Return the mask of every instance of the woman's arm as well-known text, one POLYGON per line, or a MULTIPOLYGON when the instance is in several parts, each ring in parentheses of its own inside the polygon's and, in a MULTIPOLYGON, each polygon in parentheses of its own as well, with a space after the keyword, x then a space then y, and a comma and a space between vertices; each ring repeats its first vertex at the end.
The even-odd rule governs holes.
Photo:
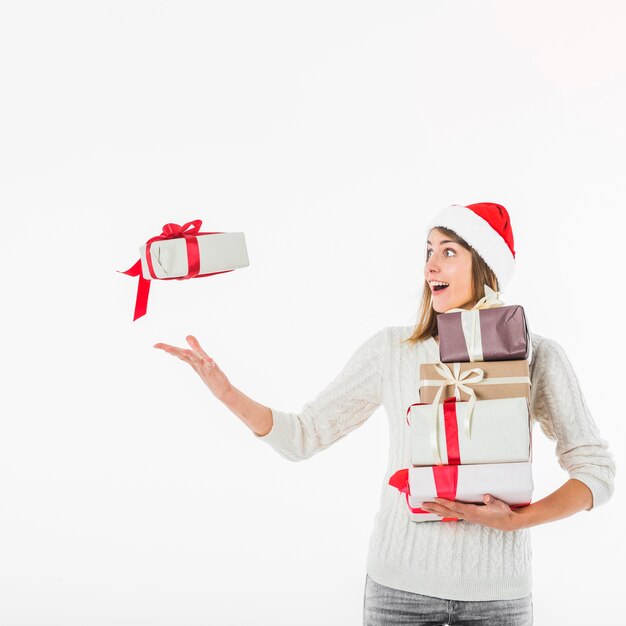
POLYGON ((184 349, 162 343, 153 345, 190 364, 214 395, 252 430, 253 434, 269 444, 285 458, 295 461, 305 459, 324 449, 364 423, 382 402, 382 384, 389 340, 389 326, 371 336, 359 347, 338 375, 316 398, 304 405, 301 413, 288 413, 274 410, 255 401, 233 386, 214 360, 203 350, 195 337, 191 335, 186 337, 191 349, 184 349))
POLYGON ((271 430, 273 426, 272 412, 270 408, 257 402, 248 396, 231 384, 227 390, 218 398, 229 410, 237 416, 258 436, 262 437, 268 434, 271 430))
POLYGON ((328 447, 364 423, 382 403, 382 390, 389 340, 389 326, 374 334, 360 346, 333 380, 312 400, 306 403, 299 412, 290 413, 271 409, 271 423, 266 415, 260 414, 257 426, 264 426, 259 431, 264 433, 267 427, 271 427, 265 435, 254 434, 270 445, 283 457, 292 461, 303 460, 328 447))
POLYGON ((513 509, 503 502, 490 496, 485 497, 485 505, 466 504, 439 498, 423 505, 424 509, 445 517, 454 517, 501 530, 512 531, 530 527, 545 523, 562 519, 583 510, 590 510, 593 504, 592 493, 588 486, 576 479, 569 479, 565 484, 551 494, 540 500, 527 506, 513 509))
POLYGON ((608 501, 614 492, 615 463, 607 441, 601 438, 599 430, 588 407, 577 376, 563 348, 554 340, 543 338, 536 351, 536 360, 533 366, 531 394, 531 414, 548 438, 556 441, 555 451, 559 464, 568 474, 570 479, 576 479, 586 485, 592 494, 591 506, 583 509, 590 510, 608 501))
POLYGON ((512 520, 514 528, 527 528, 548 522, 559 520, 584 510, 591 510, 593 503, 593 494, 587 485, 576 479, 570 479, 564 484, 551 494, 538 501, 527 506, 513 510, 516 515, 512 520))
POLYGON ((164 343, 158 343, 153 346, 173 355, 190 364, 213 394, 218 399, 222 402, 257 434, 262 435, 266 434, 272 429, 272 414, 269 408, 251 399, 238 389, 234 387, 215 361, 203 350, 198 341, 192 334, 186 337, 191 349, 184 349, 164 343))

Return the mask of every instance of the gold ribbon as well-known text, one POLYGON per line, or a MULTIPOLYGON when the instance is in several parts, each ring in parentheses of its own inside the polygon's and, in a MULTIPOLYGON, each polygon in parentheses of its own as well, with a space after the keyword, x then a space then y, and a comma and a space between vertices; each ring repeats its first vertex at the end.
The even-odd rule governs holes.
POLYGON ((432 364, 443 379, 424 379, 419 381, 418 389, 427 386, 439 386, 432 405, 430 436, 431 449, 438 466, 443 464, 439 448, 439 435, 438 430, 439 418, 439 403, 444 389, 448 386, 454 386, 454 394, 458 402, 461 398, 459 391, 463 391, 470 396, 464 420, 464 434, 471 439, 471 423, 476 401, 476 395, 475 390, 466 386, 480 384, 503 384, 524 383, 531 384, 530 378, 526 376, 517 376, 486 378, 484 370, 480 368, 472 368, 460 373, 460 362, 452 363, 453 370, 445 363, 440 362, 432 364), (472 373, 476 374, 470 378, 472 373))
POLYGON ((433 404, 430 433, 431 446, 437 465, 443 465, 439 448, 438 425, 439 402, 444 389, 450 385, 454 386, 454 394, 457 400, 460 400, 460 390, 465 391, 470 397, 468 408, 465 418, 465 433, 469 433, 472 412, 476 401, 475 390, 467 386, 467 384, 476 384, 484 378, 484 370, 477 368, 473 368, 460 373, 460 363, 453 363, 454 373, 446 363, 434 363, 435 368, 444 380, 421 380, 418 387, 435 385, 439 386, 433 404), (474 373, 473 378, 469 377, 474 373))
POLYGON ((479 300, 471 309, 455 308, 449 310, 444 313, 461 312, 461 320, 463 333, 466 343, 470 362, 481 362, 484 360, 482 350, 482 340, 480 332, 479 317, 479 311, 484 309, 495 308, 506 305, 499 297, 499 292, 495 291, 485 284, 484 287, 485 296, 479 300))

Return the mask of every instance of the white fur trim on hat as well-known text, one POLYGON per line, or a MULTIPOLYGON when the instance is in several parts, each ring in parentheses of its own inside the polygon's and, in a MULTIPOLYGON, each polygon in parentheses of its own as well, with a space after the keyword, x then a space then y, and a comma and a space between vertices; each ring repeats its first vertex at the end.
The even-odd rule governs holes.
POLYGON ((498 291, 504 291, 512 278, 515 267, 515 259, 504 239, 489 223, 469 208, 459 205, 451 205, 442 210, 429 224, 427 228, 427 235, 432 228, 441 226, 451 230, 473 247, 495 274, 498 281, 498 291))

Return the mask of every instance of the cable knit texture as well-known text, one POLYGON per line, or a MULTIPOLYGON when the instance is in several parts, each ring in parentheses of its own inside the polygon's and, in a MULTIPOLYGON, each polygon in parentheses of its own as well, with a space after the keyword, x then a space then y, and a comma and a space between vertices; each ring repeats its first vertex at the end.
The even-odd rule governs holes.
MULTIPOLYGON (((419 364, 439 361, 439 346, 433 338, 414 344, 402 343, 414 329, 409 326, 385 328, 374 334, 359 347, 336 378, 297 414, 273 410, 273 428, 266 436, 254 436, 266 442, 285 458, 294 461, 303 460, 331 445, 361 425, 383 404, 388 417, 390 440, 389 459, 369 547, 366 572, 379 584, 407 591, 454 600, 502 600, 523 597, 532 591, 530 530, 502 531, 463 521, 450 523, 410 521, 404 496, 388 485, 388 479, 397 469, 411 467, 409 430, 405 420, 406 408, 418 400, 419 364)), ((562 347, 554 340, 531 333, 533 351, 530 365, 531 383, 531 415, 548 437, 556 441, 556 453, 561 467, 590 488, 595 508, 607 501, 613 493, 615 466, 606 441, 601 438, 581 391, 578 379, 562 347)))

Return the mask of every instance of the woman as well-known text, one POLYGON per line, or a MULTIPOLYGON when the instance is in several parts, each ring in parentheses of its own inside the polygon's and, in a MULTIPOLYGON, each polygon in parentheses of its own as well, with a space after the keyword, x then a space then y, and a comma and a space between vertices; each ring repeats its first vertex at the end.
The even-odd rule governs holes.
POLYGON ((192 349, 181 349, 164 344, 154 345, 190 363, 217 398, 244 421, 256 435, 288 460, 303 460, 324 449, 364 423, 382 403, 386 408, 390 434, 390 456, 368 553, 364 603, 364 626, 407 624, 480 624, 518 626, 532 624, 531 553, 529 527, 593 508, 607 501, 613 493, 615 466, 606 442, 601 439, 578 385, 577 378, 563 349, 555 341, 532 333, 531 388, 531 413, 546 435, 555 440, 559 463, 569 473, 569 480, 552 494, 523 508, 513 509, 486 493, 483 506, 437 499, 423 506, 438 516, 458 518, 459 522, 411 522, 405 497, 386 483, 397 469, 410 467, 409 435, 405 420, 406 408, 418 400, 419 363, 439 361, 436 315, 455 307, 469 309, 484 295, 484 284, 502 292, 512 277, 515 264, 514 240, 508 213, 500 204, 483 203, 466 206, 451 206, 440 212, 428 226, 424 293, 417 327, 387 327, 374 334, 357 350, 337 377, 298 413, 285 413, 259 404, 234 387, 193 336, 186 337, 192 349))

